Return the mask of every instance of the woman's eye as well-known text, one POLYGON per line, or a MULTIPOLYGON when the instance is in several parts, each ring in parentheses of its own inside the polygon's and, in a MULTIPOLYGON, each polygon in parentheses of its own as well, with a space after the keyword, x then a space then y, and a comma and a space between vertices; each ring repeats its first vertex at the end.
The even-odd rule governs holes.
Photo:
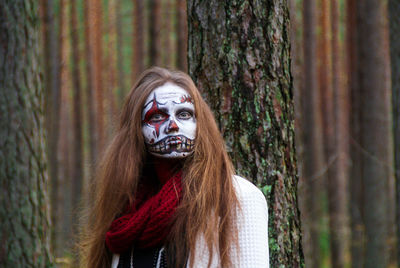
POLYGON ((178 118, 181 119, 186 120, 184 119, 189 119, 193 116, 192 115, 190 112, 186 111, 183 111, 178 114, 178 118))
POLYGON ((154 122, 158 122, 164 120, 166 116, 163 114, 155 114, 151 116, 150 121, 154 122))

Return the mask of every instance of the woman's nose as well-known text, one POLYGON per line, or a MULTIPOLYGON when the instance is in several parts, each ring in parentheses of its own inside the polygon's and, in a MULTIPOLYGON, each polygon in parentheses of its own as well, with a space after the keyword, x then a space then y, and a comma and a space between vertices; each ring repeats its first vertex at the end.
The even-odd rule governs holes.
POLYGON ((170 120, 169 124, 168 122, 168 127, 166 128, 167 132, 168 133, 175 132, 179 131, 179 127, 178 126, 174 120, 170 120))

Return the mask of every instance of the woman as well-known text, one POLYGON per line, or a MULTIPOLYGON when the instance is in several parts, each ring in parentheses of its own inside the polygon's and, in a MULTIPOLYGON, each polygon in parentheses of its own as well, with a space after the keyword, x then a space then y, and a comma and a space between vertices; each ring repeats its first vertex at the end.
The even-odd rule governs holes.
POLYGON ((84 251, 83 256, 87 267, 247 267, 251 268, 268 267, 267 203, 261 192, 253 185, 244 179, 234 175, 234 171, 212 113, 189 76, 181 72, 175 72, 155 67, 144 72, 127 97, 121 114, 119 127, 101 162, 98 174, 95 181, 93 207, 89 212, 89 217, 82 243, 84 251))

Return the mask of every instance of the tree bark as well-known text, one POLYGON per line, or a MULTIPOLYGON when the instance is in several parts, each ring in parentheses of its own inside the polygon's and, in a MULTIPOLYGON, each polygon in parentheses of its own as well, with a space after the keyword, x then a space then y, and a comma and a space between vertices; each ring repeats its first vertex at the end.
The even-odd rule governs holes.
POLYGON ((2 117, 0 121, 0 215, 1 222, 0 233, 0 267, 49 267, 52 261, 49 251, 50 233, 49 206, 47 193, 48 180, 46 170, 44 117, 43 108, 44 104, 42 83, 40 77, 38 37, 39 29, 38 7, 35 1, 0 1, 0 93, 0 113, 2 117))
POLYGON ((290 74, 289 16, 286 1, 242 1, 241 3, 215 0, 207 1, 189 0, 188 4, 189 20, 188 30, 189 34, 189 72, 212 108, 227 144, 227 148, 239 174, 251 180, 263 190, 269 203, 270 224, 269 229, 270 263, 271 267, 298 267, 303 266, 299 215, 297 205, 297 171, 294 144, 292 78, 290 74))
POLYGON ((393 115, 393 124, 394 142, 395 160, 394 167, 395 171, 396 187, 396 213, 397 247, 397 261, 400 265, 400 105, 399 107, 400 99, 400 35, 399 37, 400 29, 400 2, 393 0, 388 1, 389 6, 390 30, 390 42, 391 64, 392 99, 393 115))
POLYGON ((187 72, 187 44, 188 40, 187 17, 187 5, 186 0, 176 0, 177 2, 177 24, 176 22, 177 30, 176 29, 177 37, 177 62, 176 64, 178 69, 187 72))
POLYGON ((353 142, 359 155, 353 161, 361 179, 362 184, 361 198, 363 205, 363 219, 365 226, 365 260, 364 267, 387 267, 388 261, 388 223, 390 219, 388 199, 389 193, 388 185, 390 176, 391 161, 390 136, 390 88, 388 46, 386 2, 377 0, 356 1, 357 35, 355 41, 357 56, 357 67, 355 75, 357 76, 357 87, 352 89, 353 112, 358 113, 358 123, 353 142))

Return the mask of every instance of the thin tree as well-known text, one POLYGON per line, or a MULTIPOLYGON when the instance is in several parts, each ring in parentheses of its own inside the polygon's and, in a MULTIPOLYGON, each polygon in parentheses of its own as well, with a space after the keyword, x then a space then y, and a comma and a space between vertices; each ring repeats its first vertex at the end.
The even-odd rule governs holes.
MULTIPOLYGON (((134 9, 133 20, 134 26, 133 47, 134 53, 133 51, 132 70, 132 76, 133 84, 138 77, 140 73, 144 70, 144 30, 143 32, 144 24, 144 0, 134 0, 134 9)), ((156 20, 156 18, 152 18, 152 20, 156 20)))
POLYGON ((150 65, 155 65, 159 66, 162 62, 161 53, 161 35, 160 31, 161 25, 161 0, 149 0, 150 20, 150 37, 149 44, 150 48, 149 55, 150 65))
POLYGON ((98 151, 98 148, 96 143, 97 139, 97 130, 95 118, 96 118, 95 103, 95 97, 93 81, 94 80, 93 75, 93 56, 92 45, 93 31, 91 25, 91 18, 89 9, 90 5, 89 0, 84 1, 84 33, 85 39, 85 60, 86 82, 86 86, 85 90, 86 100, 87 113, 88 131, 89 148, 90 168, 90 173, 92 173, 98 151))
POLYGON ((72 208, 73 206, 72 222, 74 223, 73 230, 76 231, 78 222, 79 222, 77 214, 81 198, 84 179, 83 178, 83 143, 81 99, 81 79, 79 67, 80 63, 78 31, 77 0, 70 1, 70 14, 69 18, 70 28, 71 54, 71 66, 73 98, 72 108, 73 131, 72 150, 73 160, 72 175, 71 179, 72 183, 72 208))
POLYGON ((124 42, 123 43, 124 37, 124 33, 122 25, 122 10, 121 1, 116 1, 115 17, 116 21, 116 47, 117 67, 117 71, 118 103, 118 107, 121 107, 123 102, 124 96, 127 89, 126 87, 125 76, 123 65, 124 59, 123 61, 123 56, 122 49, 124 42))
POLYGON ((363 220, 363 204, 362 200, 363 182, 361 178, 361 151, 358 142, 360 139, 360 101, 358 95, 359 82, 357 73, 358 69, 358 53, 357 38, 358 34, 357 17, 353 14, 356 14, 356 0, 348 0, 346 7, 346 27, 347 61, 346 61, 348 76, 348 82, 351 106, 350 114, 350 137, 349 137, 351 165, 350 170, 350 185, 349 189, 351 194, 349 199, 350 205, 351 244, 351 266, 355 268, 360 268, 364 267, 364 246, 365 228, 363 220))
POLYGON ((172 48, 172 44, 171 40, 172 32, 171 33, 172 27, 172 23, 174 8, 175 7, 172 2, 172 0, 165 0, 160 2, 162 2, 161 8, 162 12, 160 13, 161 17, 161 38, 162 56, 162 60, 163 66, 167 67, 172 68, 172 60, 174 52, 172 48))
POLYGON ((346 107, 343 107, 340 84, 339 63, 340 57, 338 39, 338 25, 339 21, 338 14, 338 7, 336 1, 332 1, 322 0, 320 8, 320 26, 321 31, 319 35, 320 44, 319 53, 319 86, 321 94, 322 106, 323 124, 324 149, 326 164, 326 180, 328 199, 329 224, 331 261, 332 267, 344 267, 345 263, 346 238, 345 233, 346 201, 346 189, 344 181, 346 174, 346 166, 338 164, 344 164, 343 159, 343 151, 345 145, 342 137, 346 131, 343 125, 343 120, 346 115, 338 114, 342 111, 346 111, 346 107))
POLYGON ((49 267, 52 261, 49 251, 50 235, 48 188, 48 180, 46 170, 44 114, 44 94, 39 71, 39 13, 38 6, 36 1, 27 0, 0 1, 0 90, 1 94, 0 103, 0 112, 1 116, 0 125, 0 216, 1 220, 0 235, 0 267, 49 267))
POLYGON ((320 222, 316 219, 321 219, 322 211, 321 203, 322 197, 322 182, 325 172, 322 130, 322 122, 320 102, 320 96, 317 85, 317 47, 316 26, 317 22, 316 11, 316 0, 303 0, 303 81, 301 98, 302 114, 302 120, 301 124, 303 127, 302 144, 303 148, 302 161, 302 177, 304 188, 303 193, 306 211, 302 211, 304 222, 303 221, 305 239, 304 244, 306 266, 316 268, 321 267, 321 251, 319 243, 320 239, 320 222))
POLYGON ((97 0, 89 0, 88 6, 89 24, 90 37, 89 41, 91 56, 92 63, 91 68, 92 74, 91 76, 92 80, 91 84, 93 87, 95 102, 96 103, 95 108, 96 132, 97 136, 96 139, 96 143, 97 151, 101 151, 104 145, 105 139, 104 118, 104 110, 103 67, 103 43, 102 6, 102 2, 97 0))
POLYGON ((61 93, 60 114, 60 120, 62 123, 59 130, 60 136, 58 147, 58 152, 60 161, 60 165, 58 177, 58 195, 57 200, 59 208, 55 215, 60 223, 60 231, 56 237, 59 248, 57 248, 56 257, 63 256, 70 253, 71 245, 69 241, 71 241, 72 227, 72 212, 71 179, 73 166, 71 145, 72 143, 72 131, 73 127, 71 117, 71 106, 70 93, 72 86, 72 77, 70 67, 71 58, 70 27, 70 1, 62 0, 60 2, 60 52, 61 64, 60 68, 61 80, 60 89, 61 93))
POLYGON ((108 35, 107 58, 108 63, 106 67, 106 73, 105 77, 107 77, 106 84, 107 82, 106 93, 107 96, 105 100, 106 101, 107 115, 107 136, 109 137, 113 130, 114 124, 117 114, 116 92, 117 88, 117 28, 117 0, 110 0, 108 3, 108 35))
POLYGON ((365 246, 364 267, 387 267, 388 261, 388 223, 390 219, 390 213, 388 201, 389 191, 388 187, 391 165, 390 134, 390 89, 389 64, 387 26, 387 6, 385 1, 373 0, 355 2, 357 36, 354 43, 357 55, 356 61, 357 67, 354 74, 357 78, 357 87, 352 88, 352 112, 359 116, 353 120, 359 123, 351 127, 357 127, 352 133, 352 142, 358 154, 352 161, 361 180, 361 195, 362 207, 357 208, 363 211, 362 217, 365 227, 365 246))
POLYGON ((397 247, 397 260, 400 264, 400 104, 400 35, 399 37, 400 29, 400 1, 390 0, 388 2, 389 6, 390 36, 391 71, 392 93, 393 121, 394 144, 395 156, 395 161, 394 165, 396 182, 396 213, 397 247))
POLYGON ((60 205, 57 201, 58 195, 58 170, 57 145, 59 137, 60 107, 60 73, 59 36, 57 32, 57 20, 55 14, 55 2, 51 0, 42 0, 41 3, 42 14, 43 40, 42 49, 44 64, 44 77, 45 119, 45 123, 47 134, 47 150, 49 177, 51 189, 51 195, 50 199, 52 204, 51 209, 51 217, 53 226, 52 235, 52 246, 55 252, 56 252, 59 247, 55 236, 59 231, 59 225, 58 220, 55 216, 60 205))
POLYGON ((332 39, 331 37, 332 47, 331 59, 332 65, 332 81, 334 122, 331 123, 334 125, 334 147, 332 153, 333 160, 331 168, 332 178, 329 178, 328 186, 330 223, 331 253, 332 267, 345 267, 349 261, 346 258, 346 253, 349 249, 348 224, 347 202, 348 198, 348 186, 347 186, 349 167, 348 160, 349 151, 348 150, 348 140, 349 124, 348 119, 349 115, 348 106, 348 90, 345 86, 343 78, 345 74, 343 66, 343 49, 339 41, 340 32, 339 31, 340 22, 339 17, 339 0, 331 0, 331 23, 332 39))
POLYGON ((176 25, 177 41, 177 57, 176 55, 177 62, 176 64, 177 68, 183 71, 187 71, 187 38, 188 40, 187 33, 188 35, 187 28, 187 7, 186 0, 176 0, 177 2, 177 21, 176 25))
POLYGON ((286 1, 277 0, 253 2, 249 1, 235 2, 214 0, 208 1, 188 0, 189 62, 189 72, 208 101, 214 112, 227 144, 227 148, 236 166, 237 173, 251 180, 263 190, 269 203, 270 226, 264 228, 269 228, 270 262, 271 267, 299 267, 303 265, 299 215, 297 205, 297 171, 294 144, 294 123, 292 80, 290 73, 289 16, 286 1))

